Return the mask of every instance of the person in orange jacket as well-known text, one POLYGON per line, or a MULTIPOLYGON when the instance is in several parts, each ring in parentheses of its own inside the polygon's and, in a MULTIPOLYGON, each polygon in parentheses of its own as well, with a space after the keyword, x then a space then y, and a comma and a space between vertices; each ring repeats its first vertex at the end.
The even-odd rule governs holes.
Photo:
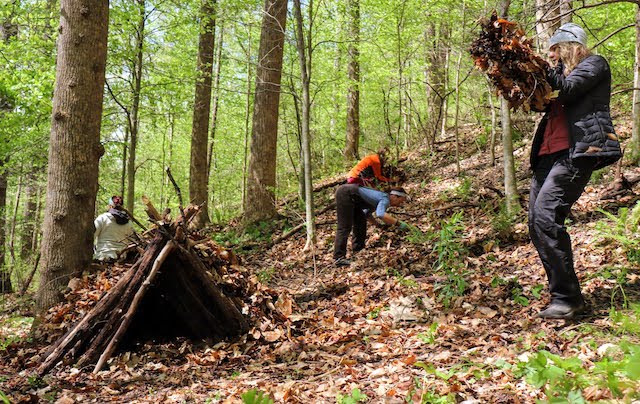
POLYGON ((356 184, 362 186, 374 187, 374 183, 376 180, 380 182, 392 182, 396 181, 392 178, 385 177, 382 172, 387 156, 389 153, 387 147, 379 150, 377 154, 372 154, 365 157, 356 164, 349 172, 347 182, 349 184, 356 184))

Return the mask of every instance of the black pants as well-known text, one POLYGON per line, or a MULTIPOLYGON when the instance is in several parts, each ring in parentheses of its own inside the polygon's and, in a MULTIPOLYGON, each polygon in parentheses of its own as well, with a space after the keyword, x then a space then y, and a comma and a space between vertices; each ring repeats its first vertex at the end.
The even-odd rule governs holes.
POLYGON ((531 239, 539 254, 547 275, 552 301, 561 301, 571 304, 577 304, 583 302, 579 283, 574 268, 571 241, 564 224, 572 206, 583 192, 593 170, 587 167, 576 167, 566 153, 557 154, 542 156, 535 169, 531 184, 529 211, 529 228, 531 239))
POLYGON ((337 215, 337 230, 334 247, 334 259, 346 257, 347 246, 349 235, 353 229, 352 242, 352 248, 353 252, 359 251, 365 247, 367 225, 366 216, 363 210, 367 206, 358 194, 358 190, 359 186, 355 184, 344 184, 337 188, 335 196, 337 215))

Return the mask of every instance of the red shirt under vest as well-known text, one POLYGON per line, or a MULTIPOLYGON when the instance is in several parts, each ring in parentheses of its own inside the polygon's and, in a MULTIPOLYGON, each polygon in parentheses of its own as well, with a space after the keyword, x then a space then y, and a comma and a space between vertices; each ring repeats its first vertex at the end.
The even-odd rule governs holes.
POLYGON ((540 150, 538 156, 552 154, 561 151, 566 150, 570 148, 568 125, 566 115, 561 103, 553 101, 551 105, 551 109, 549 113, 549 118, 546 125, 540 150))

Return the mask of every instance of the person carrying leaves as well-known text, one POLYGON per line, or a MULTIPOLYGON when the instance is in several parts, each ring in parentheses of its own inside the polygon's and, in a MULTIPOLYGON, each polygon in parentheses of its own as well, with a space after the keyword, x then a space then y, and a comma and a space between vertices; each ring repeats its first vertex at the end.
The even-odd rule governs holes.
POLYGON ((388 183, 391 182, 395 182, 395 179, 389 178, 383 175, 383 168, 386 162, 389 152, 387 148, 382 148, 375 154, 368 155, 358 162, 349 172, 347 182, 349 184, 356 184, 361 186, 374 187, 376 181, 388 183))
POLYGON ((94 221, 95 231, 94 237, 95 241, 94 255, 94 259, 100 261, 113 261, 117 259, 120 252, 127 247, 127 240, 134 232, 128 213, 123 209, 123 198, 115 195, 110 198, 108 206, 108 211, 98 216, 94 221))
POLYGON ((531 182, 529 208, 529 229, 532 242, 537 250, 547 275, 551 297, 550 305, 537 315, 543 318, 569 319, 585 310, 585 304, 574 268, 571 241, 564 223, 572 206, 584 191, 593 171, 617 161, 622 155, 619 142, 614 130, 609 110, 611 91, 611 72, 607 61, 601 56, 591 54, 587 47, 587 35, 581 27, 571 22, 561 26, 549 40, 549 54, 552 64, 547 72, 547 79, 552 88, 558 91, 558 96, 549 106, 535 133, 530 159, 533 175, 531 182))
POLYGON ((401 231, 406 231, 410 226, 387 213, 388 207, 401 205, 410 199, 404 189, 400 187, 393 187, 388 193, 355 184, 342 184, 336 191, 337 228, 334 246, 334 264, 339 267, 351 265, 351 261, 346 258, 348 238, 352 232, 352 252, 356 253, 364 248, 366 242, 367 220, 371 221, 383 226, 394 226, 401 231))

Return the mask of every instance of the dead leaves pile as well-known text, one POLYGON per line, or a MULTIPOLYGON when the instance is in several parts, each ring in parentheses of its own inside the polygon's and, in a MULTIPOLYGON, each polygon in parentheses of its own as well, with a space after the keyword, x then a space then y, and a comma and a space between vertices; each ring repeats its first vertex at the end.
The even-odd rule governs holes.
POLYGON ((490 18, 480 22, 481 30, 480 35, 472 44, 469 51, 474 59, 475 66, 487 75, 496 88, 499 94, 509 101, 509 106, 514 109, 522 107, 526 111, 544 111, 545 107, 550 101, 552 89, 546 80, 546 69, 549 64, 533 52, 531 40, 517 24, 497 17, 495 11, 490 18))

